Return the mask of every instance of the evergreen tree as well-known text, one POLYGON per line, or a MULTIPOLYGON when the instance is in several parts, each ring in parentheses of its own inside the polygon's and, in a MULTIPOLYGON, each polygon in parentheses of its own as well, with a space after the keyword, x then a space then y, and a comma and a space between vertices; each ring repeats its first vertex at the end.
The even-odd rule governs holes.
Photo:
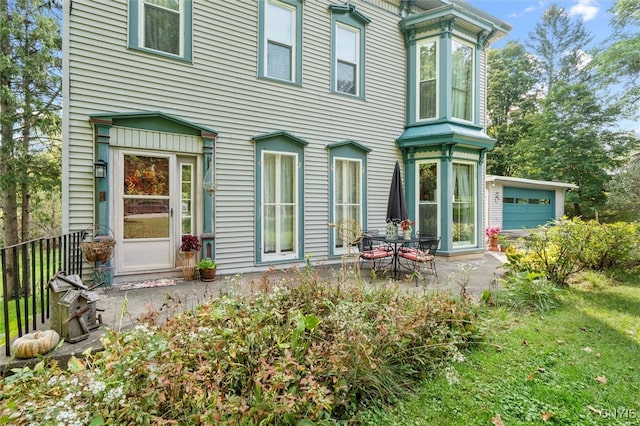
POLYGON ((487 171, 491 174, 511 176, 514 170, 513 149, 522 134, 526 133, 528 126, 527 118, 536 108, 534 89, 537 82, 535 74, 535 62, 522 45, 516 42, 510 42, 501 50, 490 49, 488 53, 488 96, 487 103, 489 120, 487 129, 487 133, 496 139, 496 145, 489 153, 487 157, 487 171))
POLYGON ((589 58, 586 51, 593 38, 584 28, 582 21, 578 20, 572 20, 565 10, 553 4, 543 13, 541 21, 537 23, 526 44, 537 58, 540 76, 540 81, 543 85, 542 89, 544 93, 550 93, 555 83, 561 81, 568 83, 577 82, 584 78, 583 72, 586 68, 589 58))
MULTIPOLYGON (((21 0, 0 0, 0 206, 3 216, 4 245, 9 246, 31 239, 31 200, 32 194, 44 177, 59 175, 61 166, 57 162, 41 161, 49 157, 41 154, 48 152, 53 139, 60 139, 61 52, 60 21, 52 13, 60 8, 51 1, 21 0)), ((12 251, 7 251, 5 274, 6 282, 12 282, 14 274, 12 251)), ((28 295, 30 288, 18 289, 19 294, 28 295)), ((28 271, 21 281, 24 286, 29 282, 28 271)), ((55 187, 48 187, 52 193, 55 187)))
POLYGON ((1 142, 0 151, 0 189, 2 196, 1 203, 4 219, 4 245, 11 245, 31 238, 31 197, 33 192, 44 185, 51 189, 50 183, 55 181, 60 172, 59 162, 45 161, 54 157, 41 155, 50 150, 54 143, 60 144, 61 46, 60 21, 55 15, 61 7, 53 1, 19 0, 0 0, 0 11, 2 15, 0 25, 0 87, 1 99, 0 104, 1 142))
POLYGON ((569 213, 581 216, 593 217, 596 210, 602 208, 606 199, 605 190, 609 177, 609 171, 619 167, 634 146, 635 140, 630 135, 614 131, 615 123, 619 118, 618 109, 609 105, 606 97, 600 96, 605 88, 595 79, 588 45, 592 38, 585 30, 580 20, 572 21, 564 10, 553 4, 543 15, 528 43, 537 58, 542 96, 538 99, 537 112, 528 117, 528 126, 514 147, 514 174, 518 177, 575 183, 580 187, 566 196, 570 204, 569 213))
POLYGON ((598 70, 602 79, 609 84, 617 84, 622 86, 623 90, 618 90, 612 93, 616 99, 620 114, 625 117, 637 118, 640 111, 640 0, 617 0, 611 11, 612 15, 611 26, 613 30, 610 40, 611 44, 600 51, 596 57, 598 70))

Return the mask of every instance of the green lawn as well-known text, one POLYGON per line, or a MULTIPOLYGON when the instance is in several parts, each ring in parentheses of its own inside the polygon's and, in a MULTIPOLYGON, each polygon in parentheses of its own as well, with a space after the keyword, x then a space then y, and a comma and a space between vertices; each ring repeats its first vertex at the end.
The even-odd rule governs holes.
MULTIPOLYGON (((10 336, 14 336, 17 335, 18 329, 17 325, 15 300, 9 300, 8 303, 10 336)), ((4 344, 5 325, 4 324, 4 298, 2 286, 0 284, 0 347, 4 344)), ((45 258, 45 263, 41 265, 40 253, 37 249, 35 252, 35 263, 36 279, 39 280, 40 269, 41 267, 46 270, 48 265, 45 258)), ((31 315, 33 314, 32 309, 32 298, 29 296, 28 301, 29 311, 31 315)), ((20 299, 20 304, 21 314, 24 315, 24 299, 20 299)), ((37 304, 37 309, 39 312, 40 306, 40 297, 39 286, 37 292, 38 297, 37 304)), ((56 260, 59 261, 61 254, 61 250, 59 250, 55 253, 56 257, 56 260)), ((53 258, 53 253, 50 254, 50 268, 54 269, 52 260, 53 258)), ((23 271, 20 267, 18 271, 19 276, 22 277, 23 271)), ((31 261, 29 261, 28 266, 30 273, 32 266, 31 261)), ((22 262, 22 253, 20 250, 19 254, 20 258, 20 262, 22 262)), ((45 291, 47 291, 47 284, 45 281, 44 286, 45 291)))
POLYGON ((548 424, 563 425, 613 425, 640 424, 640 278, 632 277, 619 284, 584 284, 563 292, 561 306, 542 315, 516 313, 500 308, 488 308, 486 314, 489 333, 481 347, 468 351, 465 360, 422 384, 415 397, 400 402, 391 409, 372 410, 364 414, 364 424, 377 425, 514 425, 548 424))

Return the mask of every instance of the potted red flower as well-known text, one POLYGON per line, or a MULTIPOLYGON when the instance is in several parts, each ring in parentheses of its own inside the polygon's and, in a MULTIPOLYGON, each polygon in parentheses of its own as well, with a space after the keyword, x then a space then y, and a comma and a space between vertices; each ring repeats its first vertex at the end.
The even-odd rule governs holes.
POLYGON ((403 233, 403 237, 406 241, 411 239, 411 233, 414 222, 408 219, 406 219, 400 222, 400 223, 403 233))
POLYGON ((492 251, 497 251, 498 249, 498 236, 499 236, 501 232, 501 228, 497 226, 493 226, 485 229, 485 234, 488 238, 489 244, 489 250, 492 251))
POLYGON ((183 272, 183 277, 185 281, 190 281, 194 279, 196 266, 195 255, 201 248, 201 244, 197 236, 191 235, 183 235, 180 250, 182 254, 181 268, 183 272))

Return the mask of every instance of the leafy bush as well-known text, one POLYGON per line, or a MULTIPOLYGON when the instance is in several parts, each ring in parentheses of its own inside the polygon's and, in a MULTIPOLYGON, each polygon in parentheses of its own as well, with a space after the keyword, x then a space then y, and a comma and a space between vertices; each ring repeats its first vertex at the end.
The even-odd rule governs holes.
POLYGON ((531 233, 524 243, 524 251, 507 251, 508 269, 512 272, 534 272, 542 274, 558 285, 566 286, 571 276, 585 269, 600 270, 637 265, 640 261, 640 225, 636 223, 627 223, 601 224, 595 221, 586 222, 578 218, 558 220, 553 225, 539 228, 531 233))
POLYGON ((460 356, 459 348, 478 338, 474 305, 466 299, 459 300, 449 295, 402 295, 392 289, 371 289, 356 285, 333 285, 309 278, 300 282, 260 283, 265 290, 251 295, 221 297, 192 311, 170 318, 164 326, 141 325, 121 334, 110 332, 103 339, 105 350, 84 360, 72 359, 70 371, 63 371, 54 365, 21 372, 0 383, 4 415, 16 424, 82 423, 110 424, 292 424, 307 419, 322 424, 350 418, 360 408, 393 400, 413 388, 416 382, 450 359, 460 356))
POLYGON ((508 279, 503 281, 503 289, 497 292, 496 304, 501 305, 505 305, 520 310, 534 310, 542 312, 549 310, 557 305, 560 291, 556 285, 548 280, 544 275, 536 273, 519 272, 511 275, 508 279))

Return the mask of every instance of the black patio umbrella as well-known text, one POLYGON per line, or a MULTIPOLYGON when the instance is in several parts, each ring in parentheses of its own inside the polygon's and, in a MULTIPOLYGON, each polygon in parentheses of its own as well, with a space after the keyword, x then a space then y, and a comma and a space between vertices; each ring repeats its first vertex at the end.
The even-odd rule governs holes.
POLYGON ((386 222, 399 222, 408 219, 408 212, 405 199, 403 185, 399 163, 397 160, 396 163, 392 179, 389 194, 386 218, 386 222))

